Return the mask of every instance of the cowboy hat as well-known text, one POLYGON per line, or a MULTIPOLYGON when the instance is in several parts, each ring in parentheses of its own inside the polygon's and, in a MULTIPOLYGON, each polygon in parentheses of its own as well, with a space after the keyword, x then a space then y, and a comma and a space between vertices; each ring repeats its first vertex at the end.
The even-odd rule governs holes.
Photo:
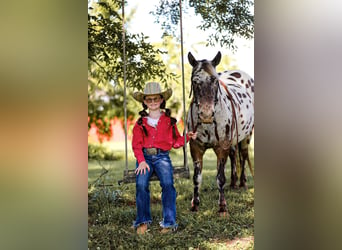
POLYGON ((164 100, 166 101, 171 97, 172 93, 172 89, 168 89, 162 92, 161 89, 160 84, 156 82, 147 82, 145 86, 144 92, 134 92, 133 94, 133 98, 138 101, 141 102, 143 102, 145 96, 153 95, 157 95, 158 94, 162 95, 164 100))

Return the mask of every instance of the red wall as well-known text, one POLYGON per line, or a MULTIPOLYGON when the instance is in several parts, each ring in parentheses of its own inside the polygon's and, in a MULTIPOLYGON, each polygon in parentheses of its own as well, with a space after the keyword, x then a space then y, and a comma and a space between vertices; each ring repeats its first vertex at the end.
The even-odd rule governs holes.
MULTIPOLYGON (((108 141, 113 141, 117 142, 124 141, 125 139, 124 128, 123 124, 125 123, 123 121, 117 118, 114 118, 114 119, 110 121, 111 126, 110 127, 111 132, 112 130, 112 135, 111 137, 100 135, 97 130, 98 130, 95 124, 92 124, 90 129, 88 132, 88 142, 98 142, 102 139, 103 142, 108 141)), ((128 134, 127 139, 131 141, 132 137, 130 126, 132 126, 136 122, 128 120, 127 122, 128 130, 128 134)))
MULTIPOLYGON (((112 132, 112 136, 111 137, 100 135, 97 130, 98 130, 95 124, 92 124, 90 129, 88 132, 88 142, 92 143, 99 142, 102 138, 102 142, 111 141, 120 142, 124 142, 125 138, 123 122, 124 121, 117 118, 114 118, 114 119, 110 121, 111 125, 110 128, 112 132)), ((132 129, 135 123, 135 121, 129 120, 127 122, 128 131, 128 135, 127 137, 128 141, 131 141, 132 137, 132 129)), ((183 133, 183 122, 181 119, 177 124, 178 129, 181 134, 183 133)))

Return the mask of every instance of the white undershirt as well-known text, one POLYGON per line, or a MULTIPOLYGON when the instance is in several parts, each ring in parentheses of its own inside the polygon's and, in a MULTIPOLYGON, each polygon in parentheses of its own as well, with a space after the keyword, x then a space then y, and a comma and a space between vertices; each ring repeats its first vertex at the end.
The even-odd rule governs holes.
POLYGON ((155 119, 148 116, 147 117, 147 121, 148 125, 153 126, 151 127, 156 127, 158 123, 159 118, 157 118, 155 119))

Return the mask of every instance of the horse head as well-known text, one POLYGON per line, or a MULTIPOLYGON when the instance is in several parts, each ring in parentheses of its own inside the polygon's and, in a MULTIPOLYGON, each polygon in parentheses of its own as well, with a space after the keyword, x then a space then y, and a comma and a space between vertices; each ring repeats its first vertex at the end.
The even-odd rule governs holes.
POLYGON ((188 59, 193 68, 191 78, 191 90, 193 91, 194 97, 193 101, 197 105, 198 115, 200 122, 205 123, 211 123, 214 121, 215 109, 215 105, 218 100, 217 96, 217 92, 219 88, 219 77, 216 71, 216 67, 220 62, 221 58, 221 54, 219 51, 212 61, 205 60, 196 60, 190 51, 188 54, 188 59))

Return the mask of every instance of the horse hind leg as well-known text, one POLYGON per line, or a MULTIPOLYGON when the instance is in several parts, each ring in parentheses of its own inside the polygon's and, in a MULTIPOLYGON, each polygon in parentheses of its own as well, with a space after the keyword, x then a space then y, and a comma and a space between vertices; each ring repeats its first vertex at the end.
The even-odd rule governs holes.
MULTIPOLYGON (((245 162, 247 161, 249 165, 249 166, 251 170, 251 163, 250 161, 248 152, 249 148, 249 137, 239 143, 240 162, 241 168, 240 183, 239 187, 243 187, 244 189, 248 189, 246 182, 247 180, 245 173, 245 162)), ((253 176, 253 173, 252 174, 253 176)))
POLYGON ((236 162, 236 150, 234 146, 231 146, 229 155, 231 166, 231 179, 230 188, 233 189, 237 189, 238 187, 236 183, 238 179, 237 173, 236 162))

